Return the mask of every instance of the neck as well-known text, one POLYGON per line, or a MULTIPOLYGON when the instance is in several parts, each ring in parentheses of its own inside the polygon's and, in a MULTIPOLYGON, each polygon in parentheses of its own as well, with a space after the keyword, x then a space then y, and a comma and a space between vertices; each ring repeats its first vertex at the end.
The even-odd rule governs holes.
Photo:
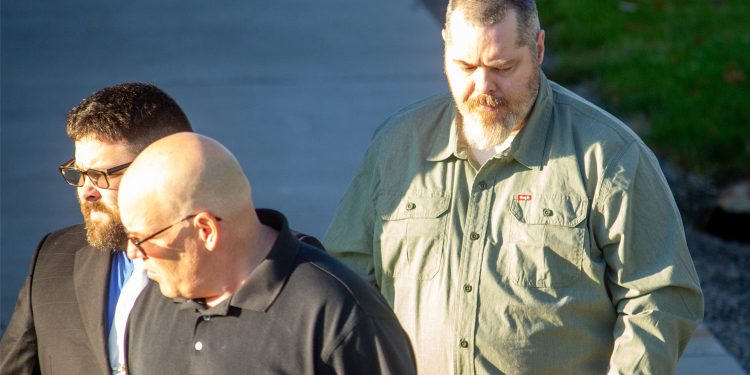
POLYGON ((497 154, 494 149, 495 148, 489 149, 479 149, 469 146, 469 156, 474 163, 475 163, 478 168, 477 169, 484 165, 488 160, 492 158, 497 154))
POLYGON ((204 299, 207 306, 209 307, 213 307, 219 304, 225 300, 231 297, 232 293, 226 292, 222 294, 221 295, 212 297, 208 297, 204 299))
POLYGON ((260 225, 254 233, 250 233, 250 246, 238 246, 234 248, 241 249, 232 256, 226 258, 230 260, 221 270, 217 270, 218 274, 224 274, 228 276, 220 294, 210 297, 205 298, 206 305, 210 307, 216 306, 233 295, 239 289, 252 273, 266 258, 278 236, 278 232, 274 229, 265 225, 260 225))

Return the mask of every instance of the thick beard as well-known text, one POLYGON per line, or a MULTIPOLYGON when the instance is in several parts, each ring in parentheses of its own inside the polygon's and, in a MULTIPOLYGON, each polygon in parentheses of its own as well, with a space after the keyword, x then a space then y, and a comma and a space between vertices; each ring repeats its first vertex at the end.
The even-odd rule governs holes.
POLYGON ((85 224, 87 239, 90 245, 99 250, 108 252, 123 246, 127 240, 126 230, 121 222, 120 217, 118 212, 112 210, 100 201, 92 202, 81 202, 80 205, 85 224), (92 211, 99 211, 108 214, 108 219, 104 222, 92 220, 91 215, 92 211))
POLYGON ((525 120, 532 108, 538 93, 540 75, 538 72, 529 79, 525 95, 515 100, 484 94, 477 95, 458 105, 459 111, 463 117, 463 132, 466 140, 472 147, 480 149, 488 149, 500 144, 508 138, 515 128, 525 120), (479 106, 492 106, 505 111, 501 114, 497 111, 483 111, 479 106))

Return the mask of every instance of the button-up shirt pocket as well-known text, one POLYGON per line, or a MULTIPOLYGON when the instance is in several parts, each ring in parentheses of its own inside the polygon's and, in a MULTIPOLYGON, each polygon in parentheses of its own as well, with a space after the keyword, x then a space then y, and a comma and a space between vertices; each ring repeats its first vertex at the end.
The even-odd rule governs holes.
POLYGON ((519 285, 538 288, 553 288, 567 286, 576 281, 581 275, 582 260, 585 252, 585 221, 589 201, 583 197, 569 194, 547 194, 545 195, 535 195, 532 200, 519 200, 515 198, 511 200, 509 210, 511 215, 510 234, 504 241, 503 250, 507 252, 505 259, 507 260, 507 274, 512 281, 519 285))
POLYGON ((381 193, 376 200, 376 209, 381 220, 375 225, 375 249, 379 249, 382 269, 383 273, 394 278, 400 277, 421 280, 428 280, 433 278, 440 268, 443 258, 447 216, 450 203, 450 196, 446 196, 442 192, 433 194, 417 195, 381 193))

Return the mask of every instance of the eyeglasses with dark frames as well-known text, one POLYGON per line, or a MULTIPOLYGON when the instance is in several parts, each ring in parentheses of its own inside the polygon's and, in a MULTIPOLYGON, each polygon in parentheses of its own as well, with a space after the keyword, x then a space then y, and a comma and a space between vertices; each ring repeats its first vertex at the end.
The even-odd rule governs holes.
POLYGON ((67 162, 59 166, 59 170, 62 176, 67 183, 72 186, 79 187, 84 186, 85 178, 87 175, 94 186, 107 190, 110 186, 109 176, 118 175, 124 173, 124 170, 131 165, 131 162, 123 164, 104 170, 91 169, 83 170, 75 167, 75 159, 72 159, 67 162))
MULTIPOLYGON (((197 212, 196 214, 191 214, 176 222, 140 240, 133 236, 129 236, 128 239, 143 255, 147 255, 146 251, 145 251, 141 245, 145 242, 149 240, 154 238, 170 229, 176 225, 186 220, 188 220, 197 216, 197 212)), ((216 221, 221 221, 222 219, 215 216, 216 221)))

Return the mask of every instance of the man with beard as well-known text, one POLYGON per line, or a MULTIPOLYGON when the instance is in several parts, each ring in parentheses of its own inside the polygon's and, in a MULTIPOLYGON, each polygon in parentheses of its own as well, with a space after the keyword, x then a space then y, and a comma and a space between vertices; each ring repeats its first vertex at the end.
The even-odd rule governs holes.
POLYGON ((120 178, 137 154, 152 142, 169 134, 192 131, 189 121, 178 105, 164 92, 151 84, 125 83, 98 91, 70 111, 67 118, 67 133, 75 145, 75 158, 59 166, 60 172, 67 183, 77 188, 77 194, 85 224, 72 226, 47 235, 41 242, 33 258, 30 272, 20 292, 14 313, 0 344, 0 374, 112 374, 125 372, 123 346, 125 324, 131 307, 147 280, 142 263, 129 261, 124 251, 127 240, 118 212, 117 199, 120 178))
POLYGON ((632 131, 611 115, 547 79, 541 71, 545 32, 541 30, 534 0, 452 0, 448 7, 443 36, 445 43, 445 71, 452 93, 413 104, 387 120, 378 130, 362 164, 341 203, 324 241, 326 248, 380 288, 412 340, 420 373, 540 374, 671 373, 703 313, 703 299, 677 208, 654 155, 632 131))

